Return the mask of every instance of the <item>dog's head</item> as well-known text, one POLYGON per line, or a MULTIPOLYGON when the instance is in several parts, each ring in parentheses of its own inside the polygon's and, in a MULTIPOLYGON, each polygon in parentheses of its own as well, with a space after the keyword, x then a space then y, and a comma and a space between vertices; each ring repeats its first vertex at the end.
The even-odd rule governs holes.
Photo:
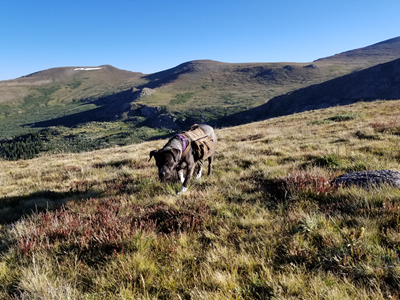
POLYGON ((158 168, 158 173, 159 179, 163 181, 168 180, 172 178, 173 171, 175 168, 178 162, 177 163, 177 158, 180 152, 180 150, 175 149, 171 149, 163 150, 165 149, 161 149, 157 150, 150 151, 150 155, 149 162, 153 156, 156 160, 156 164, 158 168))

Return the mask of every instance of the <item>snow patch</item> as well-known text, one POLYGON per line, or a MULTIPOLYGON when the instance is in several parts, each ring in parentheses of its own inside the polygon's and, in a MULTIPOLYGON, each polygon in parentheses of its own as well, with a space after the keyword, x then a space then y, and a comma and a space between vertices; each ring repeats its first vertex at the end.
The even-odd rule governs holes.
POLYGON ((86 71, 95 70, 99 70, 103 68, 100 67, 94 67, 90 68, 75 68, 74 71, 86 71))

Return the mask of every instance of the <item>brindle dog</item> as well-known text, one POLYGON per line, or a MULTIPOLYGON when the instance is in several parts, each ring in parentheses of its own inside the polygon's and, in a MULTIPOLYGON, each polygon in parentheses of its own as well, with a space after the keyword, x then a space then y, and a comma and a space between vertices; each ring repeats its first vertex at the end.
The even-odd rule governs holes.
MULTIPOLYGON (((182 194, 187 190, 189 182, 193 174, 196 164, 200 167, 196 177, 197 179, 201 178, 202 168, 200 159, 196 161, 193 149, 190 145, 191 141, 181 135, 176 135, 171 138, 163 148, 158 150, 154 150, 150 152, 150 157, 149 162, 153 156, 154 157, 158 168, 158 176, 161 181, 165 181, 171 179, 174 171, 177 171, 180 179, 183 184, 178 194, 182 194), (182 155, 187 147, 190 147, 189 151, 182 158, 182 155), (186 177, 183 176, 183 170, 186 169, 186 177)), ((200 124, 199 126, 205 133, 208 136, 214 141, 214 151, 216 148, 217 138, 212 127, 205 124, 200 124)), ((208 159, 209 164, 208 169, 208 177, 212 172, 212 165, 215 153, 215 151, 208 159)))

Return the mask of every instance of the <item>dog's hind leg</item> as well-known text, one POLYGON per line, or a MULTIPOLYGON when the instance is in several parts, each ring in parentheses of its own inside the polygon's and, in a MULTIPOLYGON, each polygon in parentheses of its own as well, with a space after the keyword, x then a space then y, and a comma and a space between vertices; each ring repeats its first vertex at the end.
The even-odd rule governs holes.
POLYGON ((212 167, 214 155, 212 157, 211 155, 208 159, 209 164, 208 167, 208 174, 206 175, 210 176, 212 173, 212 167))
POLYGON ((201 161, 198 161, 197 163, 199 168, 196 176, 196 179, 200 179, 202 175, 202 165, 201 161))

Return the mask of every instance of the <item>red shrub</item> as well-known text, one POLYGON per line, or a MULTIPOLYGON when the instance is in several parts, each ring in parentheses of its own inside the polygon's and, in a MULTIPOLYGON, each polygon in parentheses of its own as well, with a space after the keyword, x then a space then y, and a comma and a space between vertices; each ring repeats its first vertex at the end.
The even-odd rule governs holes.
POLYGON ((39 248, 52 249, 59 246, 66 247, 74 247, 89 250, 105 248, 111 245, 116 248, 121 248, 127 241, 131 239, 139 232, 160 232, 168 234, 173 232, 196 231, 202 229, 206 221, 210 216, 208 207, 205 203, 184 201, 178 202, 175 210, 162 203, 149 207, 134 205, 126 205, 117 198, 109 198, 107 199, 91 199, 78 203, 70 202, 64 207, 58 210, 39 214, 36 220, 28 220, 25 225, 27 229, 20 237, 19 247, 22 252, 28 254, 30 250, 39 248))
POLYGON ((339 187, 331 185, 331 181, 333 177, 327 179, 323 176, 317 174, 313 174, 302 172, 296 172, 288 175, 284 180, 287 189, 292 190, 299 192, 309 192, 314 193, 318 195, 327 195, 330 193, 336 193, 338 188, 339 187))
POLYGON ((390 120, 389 122, 383 123, 378 122, 372 123, 370 124, 375 131, 380 133, 397 134, 397 135, 400 134, 400 124, 398 121, 394 120, 390 120))

